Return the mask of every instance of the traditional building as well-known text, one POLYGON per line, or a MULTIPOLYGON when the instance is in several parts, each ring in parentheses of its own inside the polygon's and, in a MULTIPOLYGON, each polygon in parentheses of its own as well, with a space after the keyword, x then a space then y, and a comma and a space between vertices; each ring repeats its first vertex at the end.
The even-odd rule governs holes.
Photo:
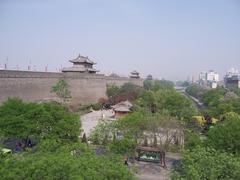
POLYGON ((131 72, 130 78, 140 78, 139 73, 139 71, 138 73, 135 69, 135 71, 131 72))
POLYGON ((130 111, 131 113, 131 109, 133 105, 127 100, 128 101, 124 101, 117 104, 113 106, 112 107, 115 114, 115 116, 114 114, 115 118, 119 118, 129 113, 130 111))
POLYGON ((97 64, 96 63, 92 61, 87 57, 89 56, 86 56, 86 57, 79 54, 80 55, 76 58, 72 60, 69 60, 69 62, 73 63, 73 66, 69 68, 63 68, 62 71, 63 73, 70 72, 87 73, 92 73, 94 74, 99 71, 93 68, 93 65, 97 64))
POLYGON ((149 80, 153 80, 153 76, 150 74, 149 74, 146 79, 149 80))

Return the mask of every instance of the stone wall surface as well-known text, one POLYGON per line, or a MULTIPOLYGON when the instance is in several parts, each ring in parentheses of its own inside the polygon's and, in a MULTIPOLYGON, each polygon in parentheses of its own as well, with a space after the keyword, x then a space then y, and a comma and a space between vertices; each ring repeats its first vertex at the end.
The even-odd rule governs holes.
POLYGON ((20 71, 4 70, 0 70, 0 103, 4 102, 7 98, 12 97, 18 97, 26 101, 54 100, 58 99, 54 93, 51 93, 52 86, 56 84, 59 79, 65 79, 70 86, 71 95, 70 104, 74 105, 77 104, 82 104, 92 102, 97 102, 98 99, 102 97, 106 97, 106 84, 113 83, 119 86, 127 82, 131 82, 142 87, 143 83, 143 79, 134 79, 123 77, 110 77, 100 74, 92 74, 70 73, 62 73, 40 72, 20 71))

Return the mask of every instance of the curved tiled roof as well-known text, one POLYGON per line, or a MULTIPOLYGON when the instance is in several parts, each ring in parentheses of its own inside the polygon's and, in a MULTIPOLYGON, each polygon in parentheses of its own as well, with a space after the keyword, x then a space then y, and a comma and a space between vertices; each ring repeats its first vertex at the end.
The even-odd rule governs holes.
POLYGON ((70 62, 75 63, 84 63, 93 64, 91 65, 96 64, 96 63, 92 61, 87 57, 89 56, 83 56, 79 54, 78 57, 72 60, 69 60, 70 62))
POLYGON ((139 72, 135 70, 130 73, 132 74, 139 74, 139 72))
POLYGON ((92 72, 97 72, 99 71, 93 68, 89 68, 79 67, 71 67, 69 68, 64 68, 63 67, 62 72, 87 72, 85 71, 92 72))

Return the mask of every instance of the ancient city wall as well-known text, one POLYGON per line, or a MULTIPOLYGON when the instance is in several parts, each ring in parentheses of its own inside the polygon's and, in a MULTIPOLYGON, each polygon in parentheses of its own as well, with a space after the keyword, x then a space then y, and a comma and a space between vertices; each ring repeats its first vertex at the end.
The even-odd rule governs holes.
POLYGON ((66 73, 37 72, 22 71, 0 70, 0 103, 6 100, 10 97, 19 97, 27 101, 56 100, 58 99, 54 93, 51 93, 51 89, 53 85, 57 83, 58 80, 62 78, 66 80, 70 86, 71 95, 70 104, 76 104, 92 102, 97 102, 98 99, 106 96, 106 85, 110 83, 114 83, 119 86, 127 82, 131 82, 142 87, 143 81, 142 79, 134 79, 122 77, 110 77, 99 74, 95 75, 95 74, 66 73))

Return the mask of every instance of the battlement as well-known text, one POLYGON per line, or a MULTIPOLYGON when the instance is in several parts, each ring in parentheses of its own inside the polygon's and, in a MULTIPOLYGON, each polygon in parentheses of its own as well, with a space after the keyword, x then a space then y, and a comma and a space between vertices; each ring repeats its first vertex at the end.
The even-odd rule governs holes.
POLYGON ((44 72, 30 71, 26 71, 10 70, 0 70, 0 78, 59 78, 63 77, 62 73, 50 72, 44 72))

